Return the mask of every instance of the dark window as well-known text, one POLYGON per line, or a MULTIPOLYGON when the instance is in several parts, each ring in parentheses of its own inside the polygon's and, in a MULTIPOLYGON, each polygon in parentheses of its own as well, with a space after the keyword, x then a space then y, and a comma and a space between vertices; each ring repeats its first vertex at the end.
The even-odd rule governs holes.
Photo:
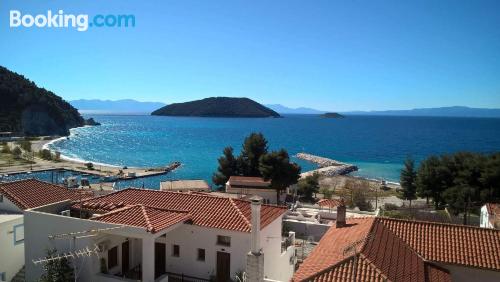
POLYGON ((0 203, 3 202, 3 195, 0 195, 0 203))
POLYGON ((205 249, 196 249, 198 250, 197 255, 197 260, 200 261, 205 261, 205 249))
POLYGON ((116 246, 108 250, 108 269, 110 269, 118 265, 118 249, 116 246))
POLYGON ((231 245, 231 238, 228 236, 224 236, 218 235, 217 238, 217 243, 218 245, 229 246, 231 245))
POLYGON ((180 249, 179 245, 173 245, 173 247, 172 256, 177 257, 181 256, 180 255, 180 249))

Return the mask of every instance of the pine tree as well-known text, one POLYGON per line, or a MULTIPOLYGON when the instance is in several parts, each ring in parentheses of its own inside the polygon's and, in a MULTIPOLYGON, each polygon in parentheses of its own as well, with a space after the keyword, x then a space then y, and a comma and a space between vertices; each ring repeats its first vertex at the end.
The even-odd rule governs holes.
POLYGON ((240 156, 238 159, 242 169, 242 173, 246 176, 261 176, 261 171, 260 173, 259 166, 260 158, 268 153, 268 142, 264 137, 262 133, 252 133, 247 137, 245 138, 240 156))
POLYGON ((301 168, 295 163, 291 163, 289 157, 287 150, 281 149, 281 150, 272 152, 264 155, 260 158, 260 163, 259 168, 260 172, 265 180, 271 180, 271 187, 276 190, 277 202, 278 204, 280 201, 280 196, 281 192, 291 185, 296 184, 300 178, 300 174, 301 168))
POLYGON ((416 193, 417 189, 416 182, 417 174, 415 170, 415 164, 413 159, 407 158, 404 163, 404 167, 401 171, 400 177, 401 191, 399 197, 405 200, 409 200, 411 208, 411 201, 416 199, 416 193))
POLYGON ((218 160, 219 166, 216 173, 213 174, 212 180, 214 184, 220 187, 224 187, 224 186, 229 179, 229 177, 235 175, 239 175, 238 167, 238 163, 233 154, 233 147, 226 147, 223 151, 223 155, 218 160))

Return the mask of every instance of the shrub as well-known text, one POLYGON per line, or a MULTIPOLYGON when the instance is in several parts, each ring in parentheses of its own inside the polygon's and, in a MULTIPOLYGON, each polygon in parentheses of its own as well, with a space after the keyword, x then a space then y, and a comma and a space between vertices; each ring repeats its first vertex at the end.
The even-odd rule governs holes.
POLYGON ((21 147, 16 146, 12 151, 12 153, 15 159, 19 159, 21 157, 22 151, 20 148, 21 147))
POLYGON ((89 162, 84 165, 88 168, 86 169, 93 170, 94 168, 94 167, 93 163, 89 162))
POLYGON ((383 208, 385 211, 389 211, 398 210, 399 207, 395 204, 391 203, 385 203, 383 207, 383 208))
POLYGON ((50 150, 47 149, 43 149, 39 151, 39 157, 45 160, 52 160, 52 155, 50 151, 50 150))
POLYGON ((320 193, 323 194, 323 198, 327 199, 331 199, 333 195, 333 191, 329 189, 326 187, 320 189, 320 193))
POLYGON ((2 147, 2 148, 1 152, 3 153, 10 154, 11 152, 11 150, 8 144, 6 143, 4 143, 2 147))
POLYGON ((30 141, 26 140, 20 140, 22 141, 17 141, 16 144, 18 144, 24 151, 31 152, 32 150, 32 143, 30 141))

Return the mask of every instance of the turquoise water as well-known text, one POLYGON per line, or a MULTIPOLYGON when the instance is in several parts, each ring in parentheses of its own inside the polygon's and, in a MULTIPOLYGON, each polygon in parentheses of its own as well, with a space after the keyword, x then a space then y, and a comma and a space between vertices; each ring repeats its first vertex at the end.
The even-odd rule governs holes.
MULTIPOLYGON (((305 115, 292 115, 275 119, 169 117, 147 116, 107 116, 95 115, 94 118, 103 125, 95 127, 73 128, 71 137, 51 144, 50 147, 71 158, 122 166, 148 167, 165 165, 174 161, 181 161, 182 167, 168 175, 160 176, 161 180, 191 178, 210 180, 217 166, 217 160, 225 146, 231 145, 239 153, 244 137, 253 132, 262 132, 268 140, 271 149, 286 148, 292 155, 302 151, 358 165, 360 169, 357 175, 370 178, 382 178, 392 181, 398 181, 402 163, 409 154, 418 161, 430 155, 460 151, 494 152, 500 150, 500 119, 416 117, 386 117, 352 116, 342 119, 329 119, 305 115)), ((303 167, 303 171, 315 168, 311 164, 294 159, 303 167)), ((144 180, 140 179, 133 185, 140 186, 144 180)))

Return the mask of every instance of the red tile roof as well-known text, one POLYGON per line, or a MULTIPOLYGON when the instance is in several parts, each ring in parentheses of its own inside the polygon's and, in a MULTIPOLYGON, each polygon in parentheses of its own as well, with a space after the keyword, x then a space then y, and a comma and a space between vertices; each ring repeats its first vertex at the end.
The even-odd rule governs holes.
POLYGON ((229 181, 230 185, 233 187, 268 187, 271 183, 271 181, 267 181, 265 180, 261 177, 257 177, 237 176, 230 176, 229 181))
POLYGON ((80 200, 82 197, 87 198, 84 194, 81 194, 77 191, 73 190, 46 182, 34 179, 27 179, 5 183, 0 183, 0 194, 1 194, 12 202, 22 210, 43 206, 49 204, 66 200, 80 200))
POLYGON ((332 227, 324 234, 319 243, 308 257, 300 266, 294 277, 294 281, 301 281, 311 276, 326 270, 330 267, 346 259, 343 253, 344 252, 344 248, 353 242, 360 240, 366 237, 372 225, 374 218, 351 218, 346 220, 346 226, 341 228, 332 227))
POLYGON ((155 233, 181 222, 187 221, 191 218, 187 211, 175 211, 150 207, 142 205, 133 205, 116 209, 103 215, 97 216, 91 219, 98 221, 117 224, 132 226, 144 228, 148 232, 155 233))
POLYGON ((300 267, 294 276, 293 281, 351 281, 353 270, 353 263, 356 259, 356 281, 411 281, 431 281, 444 282, 451 281, 448 271, 432 263, 456 264, 469 267, 475 267, 498 271, 500 270, 500 231, 459 225, 381 218, 366 218, 362 219, 348 219, 347 226, 341 228, 331 227, 325 234, 318 245, 300 267), (355 248, 357 255, 353 255, 355 248))
POLYGON ((322 199, 317 202, 317 203, 320 207, 325 208, 332 208, 336 207, 340 205, 341 201, 340 199, 322 199))
POLYGON ((500 231, 493 229, 487 229, 476 227, 431 222, 403 220, 386 218, 379 218, 380 221, 420 255, 426 259, 431 261, 475 267, 500 271, 500 231))
MULTIPOLYGON (((251 210, 249 202, 236 199, 208 195, 204 195, 197 193, 187 193, 140 189, 129 188, 124 190, 91 199, 86 200, 82 203, 77 203, 73 204, 72 208, 86 210, 99 213, 105 213, 115 209, 131 205, 142 205, 161 209, 176 210, 187 210, 191 216, 193 224, 201 226, 245 232, 250 232, 251 228, 251 210)), ((286 212, 286 208, 269 205, 262 205, 261 212, 261 228, 263 228, 278 218, 286 212)))

